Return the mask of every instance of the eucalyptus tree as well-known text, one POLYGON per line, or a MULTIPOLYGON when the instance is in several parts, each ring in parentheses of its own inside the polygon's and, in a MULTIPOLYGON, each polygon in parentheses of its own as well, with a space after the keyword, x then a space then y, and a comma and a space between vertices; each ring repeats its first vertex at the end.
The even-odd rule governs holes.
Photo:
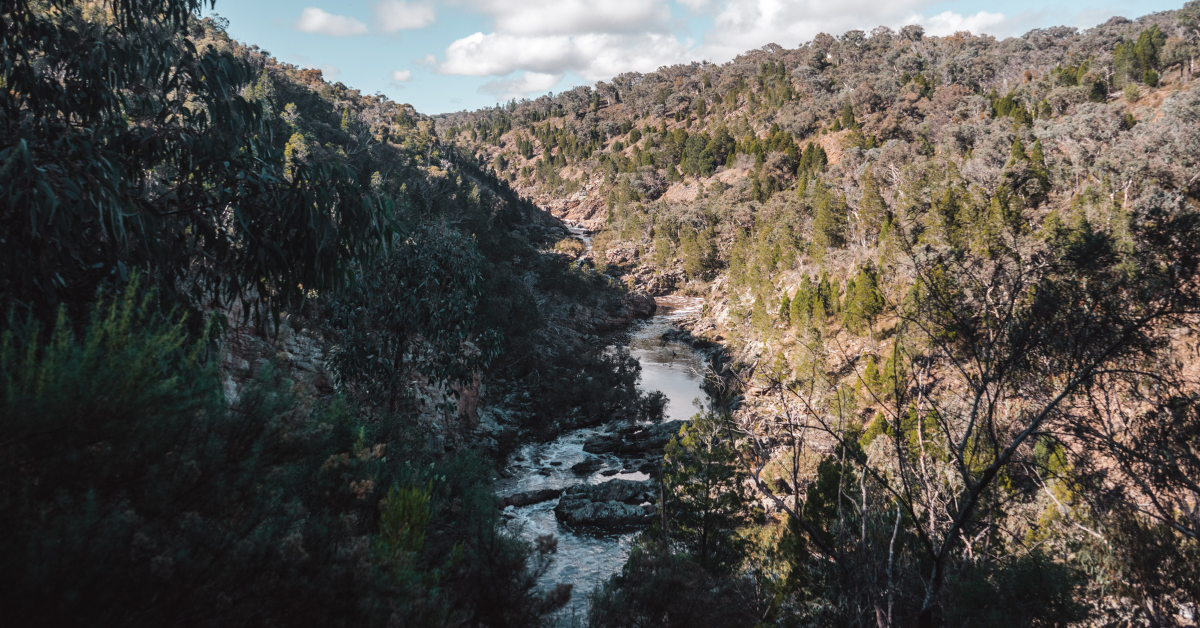
MULTIPOLYGON (((1041 243, 1015 225, 1004 231, 997 246, 975 253, 946 241, 920 241, 901 232, 911 290, 896 306, 901 318, 891 360, 902 365, 887 392, 865 387, 880 413, 864 435, 854 399, 834 377, 818 341, 792 379, 774 379, 770 385, 783 412, 772 420, 756 414, 727 414, 729 432, 743 443, 743 458, 758 488, 795 521, 836 581, 880 610, 880 625, 893 625, 893 604, 922 626, 950 621, 963 607, 952 603, 975 572, 1001 579, 1005 568, 1026 569, 1011 548, 1025 543, 1014 523, 1015 504, 1033 502, 1058 480, 1083 492, 1070 523, 1093 538, 1105 538, 1094 523, 1121 510, 1143 513, 1190 547, 1196 540, 1195 500, 1197 459, 1186 443, 1194 442, 1196 393, 1178 368, 1171 367, 1171 329, 1193 325, 1200 308, 1200 217, 1187 205, 1150 196, 1125 230, 1102 231, 1084 224, 1041 243), (840 475, 836 515, 820 514, 804 490, 802 466, 810 460, 829 460, 832 452, 840 475), (795 494, 772 483, 767 464, 782 458, 795 494), (1056 451, 1066 462, 1048 465, 1046 451, 1056 451)), ((1024 596, 1024 606, 1068 620, 1081 609, 1067 606, 1073 592, 1050 587, 1044 597, 1024 596)), ((1177 586, 1148 603, 1155 606, 1188 594, 1177 586)))
POLYGON ((0 233, 0 307, 43 315, 61 303, 79 317, 97 286, 117 288, 137 269, 169 303, 196 306, 242 300, 246 306, 266 305, 268 310, 297 304, 308 291, 335 287, 344 280, 348 261, 376 249, 386 226, 382 205, 356 171, 337 161, 297 165, 289 178, 283 172, 283 152, 260 102, 239 95, 255 76, 246 63, 213 47, 197 48, 188 35, 213 26, 198 16, 205 0, 118 0, 107 4, 74 0, 13 0, 0 6, 0 83, 0 233))

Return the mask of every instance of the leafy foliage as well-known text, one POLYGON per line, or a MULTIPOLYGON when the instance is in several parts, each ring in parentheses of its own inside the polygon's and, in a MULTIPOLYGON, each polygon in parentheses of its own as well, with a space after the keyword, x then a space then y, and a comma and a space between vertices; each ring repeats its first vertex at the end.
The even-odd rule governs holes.
POLYGON ((395 409, 404 390, 408 390, 414 370, 433 381, 461 384, 490 363, 498 349, 494 331, 479 333, 476 318, 483 292, 482 259, 469 240, 457 232, 437 224, 420 226, 408 236, 397 236, 386 255, 370 264, 352 290, 333 301, 327 324, 339 338, 338 349, 331 359, 336 374, 351 387, 386 393, 389 407, 395 409))
POLYGON ((73 316, 80 315, 97 285, 120 288, 137 268, 169 303, 201 304, 241 299, 277 308, 299 304, 306 290, 338 287, 350 260, 373 251, 386 227, 382 205, 352 170, 338 163, 297 164, 285 179, 282 153, 273 142, 272 128, 262 106, 237 94, 254 78, 243 62, 210 46, 199 49, 185 36, 202 4, 197 0, 134 0, 103 6, 58 0, 51 3, 8 2, 3 9, 4 92, 0 97, 0 186, 5 192, 5 209, 0 228, 5 243, 0 285, 4 309, 18 307, 42 316, 62 302, 73 316))
POLYGON ((532 549, 498 530, 486 468, 469 456, 422 466, 406 425, 391 415, 370 424, 358 421, 343 402, 313 409, 293 382, 268 366, 232 406, 225 405, 216 371, 200 362, 206 343, 188 338, 180 321, 159 320, 149 306, 153 296, 137 294, 135 280, 119 300, 94 309, 84 334, 76 339, 64 314, 45 340, 23 341, 6 332, 0 347, 0 434, 3 450, 0 487, 4 598, 13 625, 55 624, 144 625, 185 622, 201 625, 255 625, 278 622, 300 625, 382 624, 394 615, 416 621, 444 624, 459 616, 510 617, 513 624, 531 623, 549 602, 533 592, 537 569, 532 549), (490 597, 479 581, 508 582, 504 597, 490 597), (375 547, 361 543, 379 533, 375 547))

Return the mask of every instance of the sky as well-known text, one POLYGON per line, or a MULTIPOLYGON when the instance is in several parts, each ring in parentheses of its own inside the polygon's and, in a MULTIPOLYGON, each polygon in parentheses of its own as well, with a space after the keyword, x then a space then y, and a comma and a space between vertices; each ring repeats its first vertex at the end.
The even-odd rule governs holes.
POLYGON ((1003 37, 1021 35, 1031 29, 1059 25, 1087 28, 1118 14, 1130 18, 1182 6, 1183 0, 1118 0, 1049 2, 1034 0, 542 0, 218 0, 210 11, 228 20, 230 36, 257 46, 284 62, 322 70, 327 80, 338 81, 368 94, 381 93, 427 114, 475 109, 595 83, 627 71, 649 72, 665 65, 693 61, 726 62, 741 53, 771 43, 793 49, 822 31, 838 36, 848 30, 920 24, 930 35, 946 35, 963 30, 1003 37))

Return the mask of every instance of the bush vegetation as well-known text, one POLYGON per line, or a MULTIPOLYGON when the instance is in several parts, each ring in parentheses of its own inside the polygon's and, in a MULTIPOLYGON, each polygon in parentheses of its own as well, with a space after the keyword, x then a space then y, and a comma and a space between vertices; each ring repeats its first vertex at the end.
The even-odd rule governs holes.
MULTIPOLYGON (((1200 91, 1195 82, 1200 2, 1136 19, 1115 18, 1086 31, 1059 26, 1005 39, 963 32, 931 38, 918 26, 820 35, 794 48, 767 45, 722 64, 680 64, 491 109, 443 115, 453 141, 474 148, 469 129, 499 124, 531 144, 532 169, 584 171, 608 205, 608 228, 595 238, 607 248, 642 252, 628 272, 634 282, 665 272, 686 274, 690 289, 706 296, 704 319, 695 329, 723 342, 731 359, 714 365, 714 435, 695 458, 709 468, 681 486, 665 479, 663 520, 638 540, 624 572, 596 593, 594 626, 675 625, 705 620, 718 625, 1192 625, 1197 611, 1197 502, 1195 330, 1200 91), (730 460, 772 514, 739 505, 734 515, 708 519, 715 496, 737 493, 732 486, 706 489, 703 478, 731 471, 730 460), (731 558, 715 565, 693 539, 730 537, 731 558)), ((515 184, 546 191, 542 178, 513 174, 515 184)))

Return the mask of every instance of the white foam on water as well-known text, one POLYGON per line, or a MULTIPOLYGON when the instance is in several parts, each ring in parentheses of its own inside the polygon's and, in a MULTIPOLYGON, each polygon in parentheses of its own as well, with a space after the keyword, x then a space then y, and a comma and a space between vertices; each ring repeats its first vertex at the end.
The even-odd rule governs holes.
MULTIPOLYGON (((620 571, 627 559, 636 531, 608 531, 589 529, 573 529, 559 522, 553 512, 558 500, 549 501, 518 508, 508 507, 503 514, 513 528, 530 541, 550 533, 558 539, 555 559, 539 583, 547 589, 564 582, 573 586, 572 600, 559 616, 559 627, 585 624, 590 592, 620 571)), ((701 313, 703 299, 682 297, 657 298, 659 309, 655 316, 632 331, 629 350, 642 366, 641 390, 661 390, 668 398, 665 420, 689 419, 698 411, 692 400, 707 398, 702 388, 704 363, 696 351, 686 344, 663 337, 679 320, 701 313)), ((609 425, 571 431, 550 442, 527 444, 520 449, 517 460, 509 469, 511 476, 496 482, 497 494, 504 496, 541 489, 564 489, 580 483, 594 484, 615 479, 644 480, 649 477, 641 473, 619 473, 607 477, 601 472, 626 468, 621 459, 613 454, 594 455, 583 451, 583 441, 608 431, 609 425), (595 472, 583 478, 571 471, 571 465, 598 457, 603 465, 595 472)), ((572 233, 582 234, 582 229, 571 227, 572 233)))

